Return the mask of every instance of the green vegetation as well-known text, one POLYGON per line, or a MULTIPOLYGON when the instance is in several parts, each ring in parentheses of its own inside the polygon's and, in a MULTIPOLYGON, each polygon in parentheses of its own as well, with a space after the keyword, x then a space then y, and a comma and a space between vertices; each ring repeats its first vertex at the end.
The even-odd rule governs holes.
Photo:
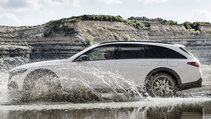
POLYGON ((163 24, 175 25, 179 24, 175 21, 171 20, 164 20, 160 23, 163 24))
POLYGON ((135 27, 135 28, 139 29, 143 28, 141 27, 141 23, 135 20, 125 20, 126 23, 130 24, 130 25, 135 27))
POLYGON ((184 22, 183 25, 184 25, 187 30, 188 28, 188 31, 192 34, 200 35, 198 34, 200 34, 199 25, 211 25, 211 23, 209 22, 192 22, 194 23, 188 22, 184 22))
POLYGON ((146 21, 142 21, 141 24, 142 22, 143 26, 142 28, 145 29, 149 29, 150 25, 150 22, 146 21))
POLYGON ((92 45, 93 43, 92 42, 94 39, 94 37, 90 35, 88 36, 87 37, 85 43, 84 41, 84 46, 87 47, 92 45))
POLYGON ((124 38, 126 41, 130 41, 130 36, 126 34, 124 37, 124 38))
MULTIPOLYGON (((200 33, 199 25, 211 25, 211 23, 209 22, 192 22, 194 23, 188 22, 184 22, 183 24, 186 29, 192 34, 196 35, 200 35, 201 31, 200 33)), ((163 20, 161 24, 165 24, 174 25, 179 24, 175 21, 171 20, 167 21, 169 20, 163 20)))
POLYGON ((125 20, 127 23, 133 26, 138 29, 149 29, 150 25, 150 22, 146 21, 130 20, 125 20))
POLYGON ((195 29, 188 29, 188 30, 191 34, 195 34, 196 30, 195 32, 195 29))
POLYGON ((192 29, 191 25, 193 24, 190 22, 184 22, 183 25, 184 25, 186 29, 192 29))
POLYGON ((77 22, 83 20, 93 20, 108 21, 117 21, 124 22, 125 20, 119 16, 104 15, 83 15, 81 16, 75 16, 68 18, 64 18, 59 20, 55 20, 54 22, 54 20, 50 21, 50 24, 54 24, 54 23, 58 24, 66 22, 77 22))
MULTIPOLYGON (((74 16, 69 18, 65 18, 58 20, 53 20, 48 23, 53 24, 59 24, 67 22, 71 22, 73 23, 78 22, 84 20, 89 20, 106 21, 113 21, 124 22, 138 29, 149 29, 150 27, 150 21, 144 21, 132 19, 133 20, 126 20, 124 19, 120 16, 102 15, 82 15, 80 16, 74 16)), ((183 24, 188 31, 192 34, 198 35, 202 32, 199 29, 199 25, 211 25, 211 23, 209 22, 192 22, 194 23, 188 22, 184 22, 183 24)), ((175 21, 171 20, 164 20, 160 23, 162 24, 175 25, 179 24, 175 21)), ((112 28, 107 28, 112 31, 116 31, 119 29, 114 28, 110 27, 112 28)), ((120 37, 116 36, 115 37, 116 39, 121 40, 120 37)), ((95 32, 91 30, 93 29, 88 29, 89 32, 95 32)), ((71 29, 67 29, 70 30, 73 32, 75 32, 71 29)))
POLYGON ((150 26, 149 22, 143 22, 142 24, 139 22, 135 20, 125 20, 120 16, 103 15, 83 15, 81 16, 74 16, 69 18, 65 18, 58 20, 54 20, 50 21, 50 24, 60 24, 66 22, 71 22, 73 23, 78 22, 82 20, 96 20, 100 21, 98 20, 103 21, 115 21, 124 22, 132 26, 133 26, 138 29, 141 29, 145 27, 149 27, 150 26))
POLYGON ((138 41, 134 38, 131 38, 131 41, 138 41))
POLYGON ((198 29, 195 33, 198 35, 200 35, 200 31, 198 29))

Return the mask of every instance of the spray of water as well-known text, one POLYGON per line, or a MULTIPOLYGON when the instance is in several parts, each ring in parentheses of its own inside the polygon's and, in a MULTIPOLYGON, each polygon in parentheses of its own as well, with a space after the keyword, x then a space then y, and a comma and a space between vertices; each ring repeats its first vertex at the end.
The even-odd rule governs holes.
MULTIPOLYGON (((76 66, 78 67, 74 67, 71 71, 72 72, 70 73, 75 75, 75 77, 62 77, 58 78, 59 82, 62 82, 61 89, 59 88, 49 91, 48 92, 49 88, 54 88, 54 87, 53 83, 50 83, 52 80, 48 83, 45 84, 52 84, 52 85, 48 86, 42 84, 45 82, 36 82, 37 84, 35 85, 37 90, 33 90, 28 97, 23 97, 23 99, 31 102, 38 101, 52 101, 67 102, 65 101, 72 102, 85 102, 102 101, 100 102, 109 101, 115 101, 117 102, 122 101, 126 101, 143 100, 144 87, 141 85, 137 86, 134 82, 128 79, 126 79, 117 73, 112 72, 109 70, 105 71, 100 69, 101 68, 94 67, 90 68, 82 66, 76 66), (92 80, 87 80, 87 78, 91 79, 92 80)), ((57 70, 66 70, 62 68, 57 70)))
POLYGON ((74 78, 70 79, 63 77, 63 79, 61 80, 72 81, 69 83, 64 83, 69 85, 62 86, 64 87, 71 90, 77 90, 82 88, 88 90, 99 97, 100 100, 103 100, 108 99, 114 101, 125 101, 138 100, 142 100, 143 98, 144 86, 142 85, 137 86, 133 81, 129 79, 125 79, 124 77, 117 73, 115 73, 110 70, 102 70, 101 68, 95 67, 89 68, 81 66, 77 66, 71 71, 78 75, 75 77, 81 77, 79 78, 74 78), (87 78, 91 78, 91 82, 90 80, 87 80, 87 78), (89 77, 84 77, 84 76, 88 76, 89 77))
POLYGON ((7 103, 8 99, 8 94, 7 96, 8 92, 7 86, 8 80, 7 81, 8 77, 8 73, 6 72, 0 72, 0 77, 1 75, 0 80, 0 104, 4 104, 7 103))
POLYGON ((0 104, 4 104, 8 103, 10 99, 9 100, 8 94, 8 90, 7 86, 9 77, 9 70, 17 66, 25 64, 29 62, 29 58, 25 57, 1 57, 0 60, 0 104))

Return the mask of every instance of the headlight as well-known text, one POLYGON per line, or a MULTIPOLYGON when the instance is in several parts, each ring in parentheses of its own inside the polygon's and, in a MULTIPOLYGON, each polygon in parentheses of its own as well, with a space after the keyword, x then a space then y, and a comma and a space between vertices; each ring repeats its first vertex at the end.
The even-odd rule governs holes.
POLYGON ((28 69, 20 68, 22 69, 17 69, 10 72, 10 75, 15 75, 23 73, 28 69))
POLYGON ((20 74, 25 73, 23 72, 27 71, 27 69, 21 68, 22 69, 17 69, 10 72, 10 75, 9 80, 14 76, 20 74))

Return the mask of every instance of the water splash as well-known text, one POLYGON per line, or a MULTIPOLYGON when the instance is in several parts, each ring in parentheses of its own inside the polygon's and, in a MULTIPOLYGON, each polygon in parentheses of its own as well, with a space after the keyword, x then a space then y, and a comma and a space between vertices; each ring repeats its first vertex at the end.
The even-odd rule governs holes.
POLYGON ((141 94, 145 91, 143 90, 144 86, 142 85, 137 86, 133 81, 129 79, 125 79, 124 77, 117 73, 109 69, 105 70, 101 70, 103 69, 99 67, 91 67, 77 66, 71 71, 76 74, 78 75, 75 77, 81 77, 79 78, 73 78, 71 79, 63 77, 63 80, 65 80, 69 83, 64 83, 69 85, 62 86, 65 87, 71 90, 77 90, 77 88, 80 89, 80 88, 87 89, 97 95, 101 100, 105 100, 108 99, 114 101, 123 101, 142 100, 143 98, 143 94, 141 94), (87 78, 91 79, 91 81, 89 80, 87 80, 87 78), (82 77, 84 76, 89 76, 87 77, 82 77))
POLYGON ((7 71, 15 67, 25 64, 29 62, 29 58, 23 57, 12 57, 14 58, 8 57, 4 57, 0 58, 0 72, 9 72, 7 71))
MULTIPOLYGON (((117 102, 122 101, 134 101, 143 100, 144 97, 143 94, 144 91, 142 85, 137 86, 133 81, 126 79, 125 79, 120 75, 116 73, 109 71, 110 70, 104 71, 95 67, 90 68, 82 66, 78 66, 71 70, 71 74, 75 74, 75 77, 60 77, 59 80, 60 81, 62 85, 61 84, 62 89, 56 90, 49 93, 45 92, 46 93, 40 93, 39 90, 35 91, 33 91, 34 93, 29 95, 30 99, 32 97, 34 98, 27 101, 31 102, 38 101, 52 101, 67 102, 65 101, 72 102, 85 102, 102 101, 100 102, 115 101, 117 102), (86 78, 92 79, 91 81, 86 78), (38 94, 44 94, 42 95, 36 95, 38 94)), ((45 91, 47 86, 41 86, 40 84, 40 88, 42 88, 43 92, 45 91)), ((57 70, 66 70, 62 68, 57 70)), ((49 87, 53 88, 52 86, 49 87)), ((26 99, 25 96, 24 99, 26 99)))
POLYGON ((9 77, 9 70, 17 66, 19 66, 25 64, 29 62, 29 58, 27 57, 1 57, 0 60, 0 104, 4 104, 9 103, 11 99, 9 99, 8 90, 7 86, 9 77))
POLYGON ((0 77, 1 75, 0 82, 0 104, 4 104, 8 102, 8 91, 7 86, 8 80, 7 80, 9 76, 8 73, 9 72, 0 72, 0 77))

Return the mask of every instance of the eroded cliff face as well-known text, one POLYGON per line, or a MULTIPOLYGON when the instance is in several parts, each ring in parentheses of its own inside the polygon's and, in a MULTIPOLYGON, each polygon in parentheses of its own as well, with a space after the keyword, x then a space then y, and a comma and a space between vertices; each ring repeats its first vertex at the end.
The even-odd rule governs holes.
MULTIPOLYGON (((95 21, 80 21, 82 22, 70 23, 66 22, 61 24, 46 24, 38 26, 28 27, 0 27, 0 45, 6 45, 21 46, 30 47, 31 51, 30 54, 30 61, 32 62, 41 60, 58 59, 68 58, 85 48, 84 44, 90 35, 94 37, 93 43, 108 42, 108 41, 125 40, 126 35, 130 37, 131 40, 133 38, 139 40, 147 40, 147 35, 144 31, 143 33, 134 28, 134 27, 122 22, 95 21)), ((17 55, 20 53, 16 53, 16 57, 17 55)))
POLYGON ((211 32, 208 32, 211 30, 211 26, 209 25, 205 25, 199 26, 200 32, 201 30, 201 35, 194 35, 188 32, 183 25, 167 25, 155 24, 151 24, 150 30, 148 30, 148 35, 149 39, 155 41, 159 41, 173 43, 185 45, 187 50, 188 50, 193 54, 199 59, 201 63, 210 65, 209 64, 211 63, 211 32))
POLYGON ((87 20, 85 21, 76 22, 74 23, 68 22, 57 24, 53 24, 47 23, 42 25, 30 27, 28 26, 16 27, 0 26, 0 55, 1 59, 7 57, 22 57, 30 59, 26 61, 33 62, 43 60, 68 58, 85 48, 84 44, 89 36, 93 36, 93 43, 96 43, 112 41, 124 41, 128 40, 145 41, 149 40, 152 41, 158 41, 183 44, 189 50, 204 64, 210 64, 211 60, 211 53, 210 55, 211 47, 211 26, 199 26, 200 32, 201 30, 201 35, 193 35, 182 25, 162 25, 158 23, 151 23, 148 30, 137 29, 123 22, 105 21, 91 21, 87 20), (16 49, 18 46, 18 50, 5 50, 4 46, 8 45, 12 49, 16 49), (26 48, 28 49, 26 52, 26 48), (24 54, 24 56, 21 55, 24 54))

